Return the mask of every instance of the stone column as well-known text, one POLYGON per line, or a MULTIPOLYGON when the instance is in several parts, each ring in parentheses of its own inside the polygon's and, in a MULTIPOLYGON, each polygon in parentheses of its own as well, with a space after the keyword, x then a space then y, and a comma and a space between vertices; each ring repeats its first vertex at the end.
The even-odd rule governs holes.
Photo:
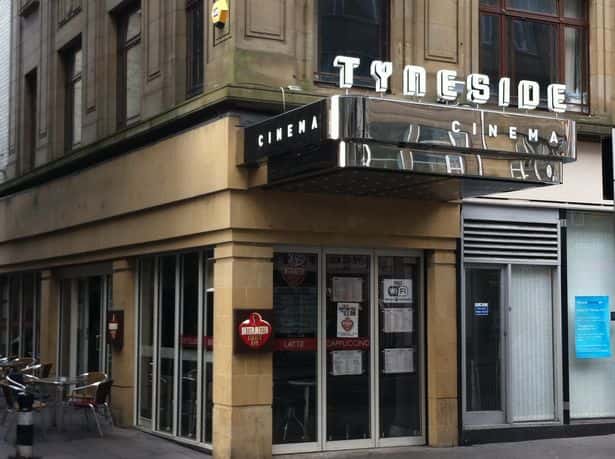
POLYGON ((114 418, 120 426, 133 426, 134 404, 134 382, 135 358, 134 353, 136 342, 135 331, 135 322, 137 318, 137 307, 135 300, 136 277, 134 259, 122 259, 113 261, 113 274, 112 278, 113 288, 112 298, 113 302, 112 309, 124 311, 124 338, 122 350, 112 350, 112 377, 114 381, 112 389, 112 406, 114 413, 114 418))
POLYGON ((455 251, 435 251, 427 255, 427 349, 428 389, 427 393, 428 409, 428 441, 430 446, 455 446, 458 442, 458 407, 457 320, 457 276, 455 251))
POLYGON ((215 247, 214 284, 215 292, 213 391, 213 454, 215 459, 257 459, 270 458, 272 453, 272 353, 243 354, 233 355, 233 341, 235 333, 232 314, 235 309, 271 309, 273 301, 273 253, 272 248, 239 243, 228 243, 215 247))
POLYGON ((40 338, 40 361, 44 363, 53 363, 52 372, 57 374, 58 363, 57 359, 59 320, 60 307, 59 300, 59 288, 51 270, 46 270, 41 272, 40 283, 40 338))

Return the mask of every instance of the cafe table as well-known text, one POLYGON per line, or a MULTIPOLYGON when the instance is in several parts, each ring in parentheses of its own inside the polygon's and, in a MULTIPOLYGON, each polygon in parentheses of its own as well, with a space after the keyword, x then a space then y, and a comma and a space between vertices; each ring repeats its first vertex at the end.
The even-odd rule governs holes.
POLYGON ((47 386, 55 388, 55 399, 54 403, 55 419, 55 425, 60 432, 63 428, 63 404, 67 395, 74 387, 87 384, 86 378, 82 376, 70 377, 56 377, 37 378, 27 382, 30 384, 47 386))

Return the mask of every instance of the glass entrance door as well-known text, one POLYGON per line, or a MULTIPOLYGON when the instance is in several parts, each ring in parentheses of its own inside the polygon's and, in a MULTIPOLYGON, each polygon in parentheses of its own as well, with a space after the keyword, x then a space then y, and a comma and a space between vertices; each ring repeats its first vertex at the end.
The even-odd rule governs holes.
POLYGON ((273 421, 274 453, 363 448, 420 444, 424 443, 424 415, 422 359, 421 271, 422 259, 419 255, 389 254, 372 251, 319 251, 299 250, 277 252, 274 257, 274 309, 276 328, 274 347, 274 388, 273 421))
POLYGON ((325 270, 326 372, 326 442, 354 440, 367 440, 372 438, 372 404, 371 325, 371 255, 327 254, 325 270))
POLYGON ((465 308, 464 315, 465 337, 464 426, 471 427, 557 421, 558 406, 556 399, 558 384, 554 362, 556 353, 554 334, 553 268, 548 266, 503 265, 465 266, 465 308))
POLYGON ((504 362, 503 341, 503 316, 502 312, 503 292, 503 282, 502 267, 479 268, 466 268, 465 346, 466 388, 465 394, 466 412, 465 424, 491 425, 505 423, 505 411, 503 377, 504 362))

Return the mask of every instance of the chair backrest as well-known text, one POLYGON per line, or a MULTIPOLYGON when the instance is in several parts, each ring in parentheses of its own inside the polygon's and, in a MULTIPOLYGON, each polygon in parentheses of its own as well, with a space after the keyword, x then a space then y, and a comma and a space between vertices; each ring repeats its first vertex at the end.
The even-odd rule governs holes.
POLYGON ((15 407, 15 399, 13 394, 13 390, 11 389, 6 381, 2 381, 1 383, 0 381, 0 387, 2 390, 6 403, 8 409, 14 409, 15 407))
POLYGON ((43 364, 41 369, 39 377, 42 378, 47 378, 50 376, 51 370, 53 366, 53 363, 45 363, 47 364, 43 364))
POLYGON ((101 372, 88 372, 80 375, 80 377, 84 379, 84 385, 92 384, 104 381, 108 379, 108 377, 105 373, 101 372))
POLYGON ((39 363, 37 364, 30 365, 22 369, 23 374, 35 375, 36 376, 38 371, 42 368, 42 364, 39 363))
POLYGON ((113 380, 106 380, 98 384, 96 392, 95 401, 95 405, 100 405, 104 404, 108 400, 113 382, 113 380))
POLYGON ((34 359, 30 357, 20 357, 13 359, 11 362, 11 366, 16 369, 22 369, 32 365, 36 363, 35 359, 34 359))

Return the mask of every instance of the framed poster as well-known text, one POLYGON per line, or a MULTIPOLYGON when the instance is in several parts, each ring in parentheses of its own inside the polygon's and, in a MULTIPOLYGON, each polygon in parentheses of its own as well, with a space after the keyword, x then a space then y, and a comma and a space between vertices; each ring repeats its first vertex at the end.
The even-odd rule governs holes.
POLYGON ((344 350, 340 351, 332 351, 331 354, 332 367, 331 371, 333 376, 356 375, 361 375, 363 372, 363 358, 362 351, 358 350, 344 350))
POLYGON ((332 302, 363 302, 363 279, 360 277, 332 277, 332 302))
POLYGON ((413 373, 415 370, 414 360, 415 348, 393 348, 391 349, 384 349, 383 354, 384 361, 383 372, 386 374, 413 373))
POLYGON ((414 331, 413 326, 413 308, 399 308, 383 308, 383 331, 386 333, 408 333, 414 331))
POLYGON ((386 303, 413 303, 412 279, 407 279, 383 279, 383 301, 386 303))
POLYGON ((358 338, 359 313, 359 303, 349 303, 341 302, 337 304, 337 338, 358 338))

